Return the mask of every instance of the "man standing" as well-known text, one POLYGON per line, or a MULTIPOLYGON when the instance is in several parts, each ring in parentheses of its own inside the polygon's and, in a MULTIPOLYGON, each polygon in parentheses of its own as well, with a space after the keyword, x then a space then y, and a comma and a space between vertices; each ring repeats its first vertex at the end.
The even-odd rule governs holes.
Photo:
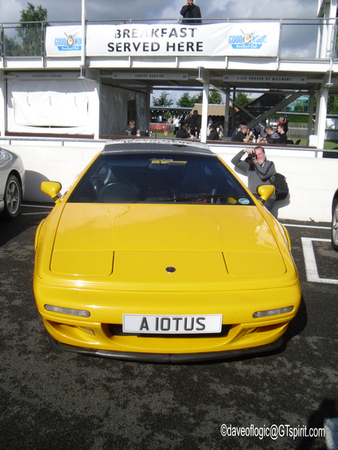
POLYGON ((285 126, 283 124, 279 124, 277 128, 277 132, 279 136, 279 142, 277 142, 283 145, 286 145, 287 143, 287 136, 285 130, 285 126))
POLYGON ((193 0, 187 0, 187 4, 183 6, 180 12, 180 13, 183 17, 182 23, 187 24, 199 24, 203 21, 197 19, 201 19, 201 13, 200 8, 196 5, 195 5, 193 0))
MULTIPOLYGON (((255 196, 259 196, 257 190, 260 185, 274 185, 276 171, 274 163, 266 159, 265 151, 263 147, 258 146, 255 149, 249 148, 241 150, 231 161, 234 165, 248 176, 248 188, 255 196), (241 158, 246 155, 246 159, 242 161, 241 158)), ((271 211, 276 200, 275 192, 265 203, 265 207, 270 211, 271 211)))
POLYGON ((197 110, 194 110, 192 115, 188 120, 188 126, 190 127, 190 131, 191 135, 195 137, 199 137, 200 130, 201 126, 201 116, 199 115, 197 110))

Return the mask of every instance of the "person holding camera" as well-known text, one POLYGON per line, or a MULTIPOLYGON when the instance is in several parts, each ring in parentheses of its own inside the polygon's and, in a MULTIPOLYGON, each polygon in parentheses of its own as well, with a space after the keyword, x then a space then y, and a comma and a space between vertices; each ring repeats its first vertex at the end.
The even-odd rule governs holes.
MULTIPOLYGON (((248 176, 248 188, 255 196, 259 197, 257 190, 260 185, 273 185, 275 180, 275 174, 276 172, 274 163, 267 160, 264 148, 260 146, 258 146, 253 149, 249 148, 241 150, 231 161, 234 166, 242 171, 246 175, 248 176), (246 156, 246 160, 241 160, 244 155, 246 156)), ((264 204, 267 209, 271 211, 276 200, 275 193, 264 204)))

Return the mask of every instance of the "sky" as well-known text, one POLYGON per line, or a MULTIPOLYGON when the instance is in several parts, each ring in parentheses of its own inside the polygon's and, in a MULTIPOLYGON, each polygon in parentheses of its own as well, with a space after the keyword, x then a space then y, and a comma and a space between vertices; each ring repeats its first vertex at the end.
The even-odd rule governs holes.
MULTIPOLYGON (((296 19, 303 19, 316 18, 317 14, 318 0, 279 0, 275 2, 271 0, 195 0, 195 4, 199 6, 203 17, 208 18, 232 18, 247 19, 262 18, 277 19, 281 18, 296 19)), ((184 0, 159 1, 149 0, 85 0, 86 10, 86 20, 91 21, 122 19, 174 19, 181 18, 179 14, 181 7, 185 4, 184 0)), ((29 0, 30 3, 47 9, 49 22, 81 21, 81 12, 82 0, 29 0)), ((27 9, 28 0, 0 0, 0 23, 19 22, 21 9, 27 9)))

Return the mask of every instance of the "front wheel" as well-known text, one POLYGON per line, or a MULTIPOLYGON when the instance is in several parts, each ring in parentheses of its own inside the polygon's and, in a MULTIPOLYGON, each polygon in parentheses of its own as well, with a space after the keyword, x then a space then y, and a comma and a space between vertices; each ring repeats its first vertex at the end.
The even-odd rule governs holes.
POLYGON ((335 200, 333 207, 332 219, 331 232, 331 238, 332 246, 337 252, 338 250, 338 200, 335 200))
POLYGON ((15 175, 10 175, 8 179, 6 184, 4 200, 5 200, 4 211, 5 216, 10 219, 14 219, 16 217, 20 214, 21 202, 21 187, 20 183, 18 179, 15 175))

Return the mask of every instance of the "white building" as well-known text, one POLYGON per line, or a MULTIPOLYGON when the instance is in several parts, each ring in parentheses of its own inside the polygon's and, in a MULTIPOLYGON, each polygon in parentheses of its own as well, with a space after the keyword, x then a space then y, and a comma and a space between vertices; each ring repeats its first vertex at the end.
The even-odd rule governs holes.
POLYGON ((328 95, 338 95, 338 55, 336 46, 337 34, 336 16, 337 0, 318 0, 318 19, 310 20, 256 20, 203 19, 202 25, 186 25, 174 20, 120 24, 109 22, 99 24, 87 22, 83 11, 82 20, 75 24, 42 25, 37 48, 30 53, 11 50, 14 38, 23 43, 16 34, 17 27, 1 24, 0 55, 0 145, 10 147, 14 145, 24 147, 24 163, 31 173, 30 197, 36 198, 40 179, 65 179, 66 183, 81 170, 92 154, 102 147, 106 138, 124 135, 128 119, 135 119, 139 129, 148 130, 150 119, 150 95, 155 88, 184 90, 203 89, 202 123, 201 141, 205 143, 208 117, 208 93, 210 88, 226 93, 225 117, 228 117, 229 103, 241 89, 264 93, 281 93, 283 99, 258 116, 249 113, 249 127, 261 122, 301 96, 310 96, 308 139, 315 148, 323 149, 326 130, 326 115, 328 95), (317 112, 313 115, 314 99, 317 98, 317 112))

